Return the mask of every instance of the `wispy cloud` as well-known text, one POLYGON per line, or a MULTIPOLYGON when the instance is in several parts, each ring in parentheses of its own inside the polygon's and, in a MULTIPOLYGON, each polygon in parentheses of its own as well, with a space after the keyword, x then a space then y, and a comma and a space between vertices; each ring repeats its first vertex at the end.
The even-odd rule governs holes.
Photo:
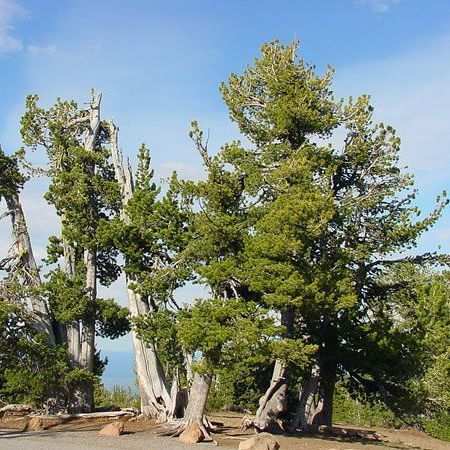
POLYGON ((365 5, 369 7, 375 12, 380 13, 384 13, 389 11, 392 7, 400 2, 400 0, 356 0, 355 2, 360 5, 365 5))
POLYGON ((346 67, 336 72, 336 82, 337 92, 343 96, 361 93, 372 94, 375 107, 375 119, 394 125, 402 139, 401 159, 416 174, 423 187, 428 187, 446 184, 450 175, 450 156, 449 152, 450 134, 449 128, 450 120, 450 111, 448 107, 450 100, 450 92, 448 88, 450 81, 450 34, 437 40, 428 42, 421 47, 390 58, 346 67))
POLYGON ((58 56, 62 55, 62 51, 55 44, 39 45, 34 44, 31 44, 27 45, 27 51, 33 56, 58 56))
POLYGON ((28 12, 19 4, 11 0, 0 0, 0 54, 13 52, 23 50, 23 44, 21 40, 14 35, 14 25, 17 21, 26 17, 28 12))

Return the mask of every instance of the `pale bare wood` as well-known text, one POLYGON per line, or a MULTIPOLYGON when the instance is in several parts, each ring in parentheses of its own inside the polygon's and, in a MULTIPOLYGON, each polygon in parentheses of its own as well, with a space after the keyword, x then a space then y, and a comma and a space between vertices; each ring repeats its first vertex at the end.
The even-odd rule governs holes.
MULTIPOLYGON (((135 357, 136 373, 141 396, 141 405, 142 413, 146 416, 152 416, 161 421, 167 420, 175 409, 172 397, 168 389, 163 369, 157 355, 156 348, 151 344, 145 345, 134 330, 132 330, 132 338, 135 357)), ((131 168, 129 163, 125 165, 119 146, 118 134, 119 130, 112 120, 108 120, 110 150, 116 178, 122 194, 122 203, 119 217, 127 224, 131 222, 126 210, 126 206, 133 194, 134 187, 131 168)), ((128 303, 131 317, 136 317, 149 312, 149 306, 131 287, 135 281, 126 276, 128 303)))

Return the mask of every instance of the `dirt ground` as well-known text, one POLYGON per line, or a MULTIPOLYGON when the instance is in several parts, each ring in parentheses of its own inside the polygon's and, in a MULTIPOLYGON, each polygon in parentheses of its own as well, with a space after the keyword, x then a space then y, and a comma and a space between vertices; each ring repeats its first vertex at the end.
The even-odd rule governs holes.
MULTIPOLYGON (((28 420, 18 417, 5 417, 0 423, 0 449, 62 449, 101 449, 108 448, 121 449, 173 449, 192 448, 192 446, 182 446, 175 438, 162 438, 156 436, 158 429, 152 421, 125 421, 125 435, 118 438, 99 437, 97 431, 112 419, 66 419, 56 418, 44 420, 45 430, 38 432, 22 432, 28 420)), ((322 430, 313 435, 305 436, 297 435, 277 436, 282 450, 306 449, 311 450, 341 450, 360 449, 373 450, 394 449, 405 450, 409 449, 420 450, 450 450, 450 443, 433 439, 418 431, 352 427, 336 425, 332 430, 322 430)), ((213 435, 219 446, 237 449, 240 441, 252 436, 253 432, 249 430, 244 432, 240 430, 242 415, 235 413, 209 414, 210 421, 223 423, 213 435)), ((214 448, 213 444, 200 444, 200 449, 214 448)))

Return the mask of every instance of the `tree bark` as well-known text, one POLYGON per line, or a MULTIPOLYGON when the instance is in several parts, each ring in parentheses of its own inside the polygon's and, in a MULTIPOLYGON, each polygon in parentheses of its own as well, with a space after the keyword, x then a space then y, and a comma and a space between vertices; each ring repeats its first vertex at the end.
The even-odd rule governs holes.
MULTIPOLYGON (((287 406, 287 392, 288 370, 285 364, 281 360, 276 360, 270 386, 259 402, 259 407, 256 413, 254 424, 255 431, 268 431, 274 433, 282 431, 278 421, 278 416, 286 410, 287 406)), ((281 311, 281 322, 286 328, 286 336, 292 336, 294 324, 294 313, 293 309, 289 307, 281 311)))
MULTIPOLYGON (((41 280, 39 270, 34 257, 31 241, 28 231, 25 216, 19 198, 19 194, 4 197, 10 214, 13 234, 19 260, 19 267, 23 275, 24 281, 27 286, 33 288, 39 288, 41 285, 41 280)), ((49 346, 55 346, 56 344, 49 307, 45 299, 41 295, 32 294, 30 298, 31 307, 36 319, 38 331, 45 333, 49 346)))
POLYGON ((212 376, 209 374, 202 374, 195 372, 189 395, 188 405, 183 419, 175 425, 175 427, 161 433, 162 435, 175 437, 179 435, 192 424, 196 423, 203 433, 205 441, 213 441, 210 432, 212 427, 211 425, 205 416, 206 405, 212 381, 212 376))
POLYGON ((274 369, 270 385, 267 391, 259 401, 259 405, 254 422, 254 427, 258 432, 265 431, 273 433, 280 432, 281 428, 277 420, 280 413, 285 411, 287 404, 286 394, 287 388, 287 368, 281 361, 277 360, 275 363, 274 369))
POLYGON ((320 376, 319 393, 321 405, 321 409, 315 415, 313 419, 313 424, 318 425, 323 425, 332 426, 333 406, 333 402, 336 379, 336 366, 334 361, 325 361, 320 367, 320 376))
POLYGON ((318 390, 319 374, 319 367, 314 366, 308 379, 302 389, 295 415, 289 426, 290 431, 294 431, 298 429, 304 432, 308 432, 308 425, 311 424, 316 410, 316 395, 318 390))
MULTIPOLYGON (((94 314, 97 291, 97 281, 96 252, 94 244, 84 248, 83 255, 85 270, 85 294, 88 298, 89 312, 79 323, 75 322, 69 325, 67 330, 70 359, 73 365, 84 369, 89 374, 93 374, 95 349, 95 319, 94 314)), ((69 410, 74 413, 91 412, 94 408, 93 384, 92 380, 86 379, 70 393, 69 410)), ((88 152, 94 152, 100 128, 100 113, 101 93, 97 93, 90 102, 89 117, 89 124, 86 130, 84 142, 84 149, 88 152)), ((66 261, 66 266, 72 275, 75 273, 73 249, 67 246, 69 261, 66 261)), ((87 169, 90 175, 95 176, 95 165, 91 164, 87 169)), ((95 230, 85 230, 93 238, 95 230)), ((98 213, 93 210, 94 214, 98 213)))
MULTIPOLYGON (((156 349, 154 345, 145 345, 132 329, 132 338, 135 356, 135 363, 137 376, 141 397, 141 410, 144 415, 156 417, 160 422, 170 419, 173 413, 178 408, 173 403, 175 399, 179 397, 178 393, 174 396, 169 393, 166 382, 164 371, 158 358, 156 349)), ((111 155, 117 180, 122 194, 121 218, 127 225, 131 222, 126 210, 126 205, 132 197, 134 188, 130 166, 124 164, 123 157, 118 145, 118 127, 110 120, 108 123, 111 155)), ((131 287, 135 281, 126 276, 127 291, 130 314, 132 318, 149 312, 149 306, 131 287)))

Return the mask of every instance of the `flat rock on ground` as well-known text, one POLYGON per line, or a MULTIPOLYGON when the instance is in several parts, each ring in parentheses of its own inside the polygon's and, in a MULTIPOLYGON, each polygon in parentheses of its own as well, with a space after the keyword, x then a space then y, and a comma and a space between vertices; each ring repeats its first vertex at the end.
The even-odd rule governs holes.
POLYGON ((117 437, 122 435, 124 431, 124 423, 120 421, 116 421, 109 424, 105 426, 99 431, 99 435, 102 436, 117 437))
POLYGON ((281 447, 278 441, 274 436, 269 433, 260 433, 244 441, 239 444, 239 450, 277 450, 281 447))

